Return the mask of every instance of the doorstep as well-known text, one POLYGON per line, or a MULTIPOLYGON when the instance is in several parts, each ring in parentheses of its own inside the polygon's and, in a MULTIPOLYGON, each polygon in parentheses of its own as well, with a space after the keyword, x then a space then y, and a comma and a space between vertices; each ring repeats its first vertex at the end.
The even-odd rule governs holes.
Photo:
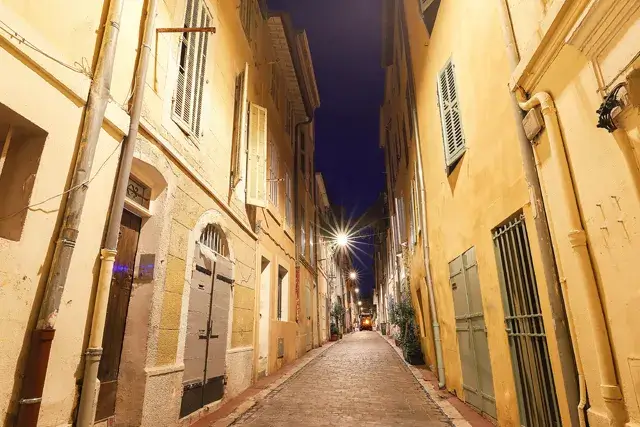
POLYGON ((341 340, 323 343, 322 346, 311 350, 298 359, 286 365, 274 374, 264 377, 257 381, 243 392, 218 406, 214 411, 204 415, 190 425, 190 427, 226 427, 233 423, 254 406, 259 401, 263 399, 275 389, 285 383, 286 381, 312 361, 341 340))
POLYGON ((414 366, 407 363, 404 359, 401 348, 395 345, 394 340, 378 332, 396 352, 428 395, 451 420, 456 427, 493 427, 494 423, 484 417, 469 405, 451 393, 446 390, 439 390, 437 376, 424 365, 418 366, 414 366))

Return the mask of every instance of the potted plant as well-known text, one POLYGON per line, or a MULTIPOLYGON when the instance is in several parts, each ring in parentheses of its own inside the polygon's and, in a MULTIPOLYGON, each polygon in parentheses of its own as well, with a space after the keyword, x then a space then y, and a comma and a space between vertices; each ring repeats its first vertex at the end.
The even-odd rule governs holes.
POLYGON ((336 324, 332 322, 330 325, 330 341, 336 341, 338 340, 339 332, 336 324))
POLYGON ((424 361, 420 345, 419 336, 419 327, 412 318, 408 323, 407 323, 403 341, 403 352, 404 358, 410 365, 420 365, 424 364, 424 361))
POLYGON ((338 336, 338 340, 342 338, 342 328, 344 316, 346 311, 344 307, 339 303, 335 302, 330 314, 333 319, 336 327, 338 336))

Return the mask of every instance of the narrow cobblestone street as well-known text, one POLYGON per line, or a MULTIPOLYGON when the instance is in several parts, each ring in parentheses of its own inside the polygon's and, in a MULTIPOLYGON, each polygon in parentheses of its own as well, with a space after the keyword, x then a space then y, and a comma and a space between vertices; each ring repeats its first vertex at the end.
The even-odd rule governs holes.
POLYGON ((232 425, 239 426, 432 426, 442 426, 451 425, 447 418, 427 395, 394 351, 377 333, 363 331, 347 336, 274 391, 232 425))

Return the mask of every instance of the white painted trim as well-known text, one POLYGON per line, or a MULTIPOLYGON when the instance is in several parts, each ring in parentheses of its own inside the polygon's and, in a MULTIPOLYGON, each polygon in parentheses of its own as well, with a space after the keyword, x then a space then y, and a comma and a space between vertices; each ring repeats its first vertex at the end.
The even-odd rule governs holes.
POLYGON ((248 352, 255 350, 253 346, 247 346, 249 347, 244 347, 232 348, 227 350, 227 354, 232 354, 248 352))
POLYGON ((184 371, 184 364, 177 364, 173 365, 169 365, 149 368, 145 368, 145 372, 148 377, 152 377, 175 373, 184 371))

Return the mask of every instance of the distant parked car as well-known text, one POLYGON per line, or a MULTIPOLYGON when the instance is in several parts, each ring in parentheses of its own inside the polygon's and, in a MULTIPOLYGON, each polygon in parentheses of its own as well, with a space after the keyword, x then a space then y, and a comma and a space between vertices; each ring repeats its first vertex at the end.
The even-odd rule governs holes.
POLYGON ((367 330, 372 331, 373 329, 373 324, 371 315, 366 314, 368 315, 361 315, 360 322, 360 330, 367 330))

